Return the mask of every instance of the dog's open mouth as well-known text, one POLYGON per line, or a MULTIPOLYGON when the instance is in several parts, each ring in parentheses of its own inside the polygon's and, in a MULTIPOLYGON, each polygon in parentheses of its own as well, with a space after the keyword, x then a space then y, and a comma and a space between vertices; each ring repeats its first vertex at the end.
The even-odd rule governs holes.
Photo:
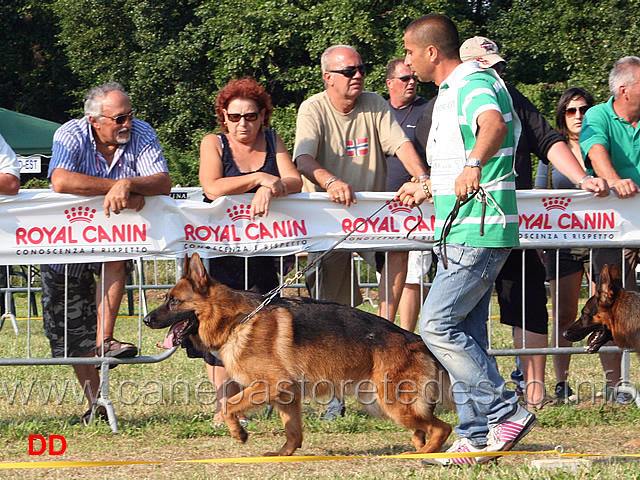
POLYGON ((611 333, 607 328, 602 328, 594 331, 589 337, 585 349, 587 353, 595 353, 606 343, 612 339, 611 333))
POLYGON ((163 343, 156 343, 157 347, 167 349, 169 349, 181 344, 186 337, 198 327, 198 320, 194 315, 178 322, 171 326, 163 343))

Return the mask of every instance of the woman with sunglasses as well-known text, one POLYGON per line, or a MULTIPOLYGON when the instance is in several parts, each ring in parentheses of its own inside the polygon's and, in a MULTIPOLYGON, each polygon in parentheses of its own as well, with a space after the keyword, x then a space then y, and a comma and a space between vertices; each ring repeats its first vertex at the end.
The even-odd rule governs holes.
MULTIPOLYGON (((300 192, 302 185, 302 180, 282 140, 274 130, 267 129, 273 110, 270 97, 253 78, 233 79, 217 94, 215 108, 221 133, 206 135, 201 142, 199 176, 206 202, 210 202, 223 195, 254 193, 250 209, 251 220, 259 216, 267 216, 272 198, 300 192)), ((265 294, 279 285, 275 257, 256 256, 248 258, 242 257, 224 256, 210 259, 209 274, 219 282, 236 289, 253 289, 265 294), (245 271, 248 267, 247 283, 245 283, 245 271)), ((218 402, 214 423, 222 423, 220 399, 232 397, 238 390, 236 383, 228 383, 228 377, 220 360, 209 354, 204 354, 209 377, 216 386, 218 402)), ((196 353, 188 346, 188 356, 202 356, 196 353)))
MULTIPOLYGON (((546 278, 550 285, 550 293, 552 301, 552 314, 554 319, 557 311, 557 322, 554 320, 553 344, 562 347, 570 346, 573 344, 563 338, 562 333, 576 319, 583 274, 589 275, 589 265, 590 257, 588 248, 570 248, 557 251, 553 249, 545 250, 546 278), (559 277, 556 282, 556 258, 559 258, 559 277), (556 289, 560 301, 556 303, 556 289)), ((593 104, 593 97, 581 87, 573 87, 564 92, 558 103, 555 117, 557 130, 565 137, 572 152, 583 168, 585 168, 579 142, 579 137, 585 113, 593 104)), ((539 162, 535 186, 539 188, 572 189, 577 187, 557 170, 549 165, 539 162)), ((573 393, 567 381, 567 376, 571 355, 552 355, 557 384, 555 390, 558 401, 566 401, 573 393)), ((600 358, 609 384, 615 386, 620 378, 621 354, 607 354, 601 353, 600 358)))
POLYGON ((299 192, 302 184, 301 178, 282 140, 274 130, 263 130, 269 123, 273 110, 270 97, 255 80, 248 78, 232 80, 217 94, 216 105, 217 121, 220 125, 221 134, 212 134, 204 137, 201 144, 199 177, 206 199, 211 201, 219 196, 246 193, 255 193, 251 206, 250 214, 252 220, 257 216, 267 216, 271 198, 299 192))

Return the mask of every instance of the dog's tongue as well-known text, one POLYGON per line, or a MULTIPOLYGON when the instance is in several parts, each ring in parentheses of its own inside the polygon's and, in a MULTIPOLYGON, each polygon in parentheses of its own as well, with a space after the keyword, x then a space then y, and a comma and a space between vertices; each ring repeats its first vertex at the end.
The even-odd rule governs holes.
POLYGON ((174 347, 175 331, 179 328, 181 328, 184 322, 179 322, 173 325, 169 330, 167 335, 163 343, 156 343, 157 348, 170 349, 174 347))
POLYGON ((162 343, 156 343, 157 348, 169 349, 173 348, 174 333, 170 330, 165 339, 162 343))

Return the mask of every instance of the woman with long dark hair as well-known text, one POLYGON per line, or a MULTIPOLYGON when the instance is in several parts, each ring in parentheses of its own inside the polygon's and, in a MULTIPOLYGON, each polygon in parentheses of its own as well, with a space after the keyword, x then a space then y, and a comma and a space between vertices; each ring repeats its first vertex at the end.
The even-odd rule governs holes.
MULTIPOLYGON (((589 248, 572 248, 558 250, 552 249, 545 250, 546 270, 546 278, 549 282, 554 322, 554 327, 552 345, 561 347, 573 345, 562 337, 562 332, 576 319, 583 274, 589 279, 589 248), (559 273, 556 281, 556 258, 559 259, 559 273), (556 303, 556 291, 559 301, 556 303)), ((579 137, 585 112, 594 104, 592 96, 584 88, 574 87, 565 91, 560 98, 556 110, 556 130, 566 138, 569 147, 584 169, 585 165, 579 143, 579 137)), ((576 187, 570 180, 550 165, 539 162, 535 188, 572 189, 576 187)), ((566 401, 573 393, 567 381, 567 377, 570 360, 570 355, 553 355, 553 359, 556 381, 555 393, 559 401, 566 401)), ((607 354, 601 353, 600 357, 607 379, 607 385, 616 386, 620 379, 621 354, 607 354)))

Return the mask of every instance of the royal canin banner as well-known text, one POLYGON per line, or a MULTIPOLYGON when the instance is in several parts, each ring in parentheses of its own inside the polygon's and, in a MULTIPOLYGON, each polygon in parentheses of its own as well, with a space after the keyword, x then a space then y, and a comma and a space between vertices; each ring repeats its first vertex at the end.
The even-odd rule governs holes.
MULTIPOLYGON (((145 206, 140 212, 128 211, 106 217, 103 208, 103 197, 84 197, 41 190, 23 190, 16 196, 0 196, 0 264, 70 263, 104 261, 145 256, 173 258, 196 251, 204 257, 227 255, 286 255, 309 251, 325 251, 355 228, 354 232, 338 248, 352 250, 385 250, 430 249, 434 241, 434 209, 427 203, 418 208, 409 208, 392 200, 393 193, 358 193, 356 203, 348 208, 330 201, 325 193, 301 193, 273 200, 268 217, 250 219, 249 210, 252 195, 247 194, 220 198, 210 204, 202 203, 202 190, 175 188, 170 196, 147 197, 145 206)), ((612 195, 605 198, 596 198, 585 192, 569 190, 518 191, 521 246, 525 248, 585 246, 593 247, 640 246, 640 210, 635 199, 621 200, 612 195)))

